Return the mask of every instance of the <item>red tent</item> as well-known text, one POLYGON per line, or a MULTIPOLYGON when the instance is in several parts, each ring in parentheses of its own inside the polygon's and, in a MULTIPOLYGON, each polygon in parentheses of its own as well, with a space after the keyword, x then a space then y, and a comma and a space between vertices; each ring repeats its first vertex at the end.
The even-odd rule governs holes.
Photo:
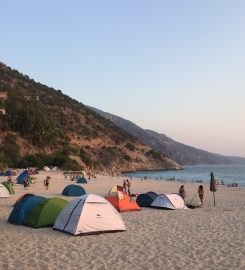
POLYGON ((104 198, 108 201, 120 212, 134 211, 138 211, 141 210, 137 203, 127 194, 124 192, 123 191, 123 187, 119 186, 114 186, 109 192, 107 196, 104 198))

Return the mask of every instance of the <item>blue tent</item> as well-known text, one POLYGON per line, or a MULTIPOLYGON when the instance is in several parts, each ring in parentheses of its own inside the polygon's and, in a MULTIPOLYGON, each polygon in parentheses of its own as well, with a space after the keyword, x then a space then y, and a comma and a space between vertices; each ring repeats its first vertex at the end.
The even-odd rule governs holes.
POLYGON ((12 170, 8 170, 4 172, 4 176, 12 176, 13 174, 12 170))
POLYGON ((26 197, 28 198, 24 199, 15 206, 10 214, 9 219, 8 217, 8 222, 13 224, 20 225, 24 224, 25 221, 28 215, 32 209, 34 207, 39 203, 45 200, 47 200, 46 198, 39 196, 32 196, 30 197, 26 197))
POLYGON ((159 195, 156 193, 151 191, 149 192, 145 193, 153 199, 153 200, 159 195))
POLYGON ((13 206, 15 207, 16 205, 24 200, 25 200, 29 197, 34 196, 36 195, 29 193, 27 193, 19 197, 13 206))
POLYGON ((85 194, 86 194, 86 192, 81 186, 75 185, 67 185, 69 186, 65 187, 62 193, 62 195, 71 196, 81 196, 85 194))
POLYGON ((141 207, 150 207, 150 206, 153 202, 154 200, 150 195, 146 194, 139 194, 141 195, 137 196, 136 203, 141 207))
POLYGON ((82 177, 81 177, 77 179, 77 183, 81 183, 86 184, 87 182, 86 178, 82 177))
POLYGON ((24 180, 29 176, 29 174, 28 170, 24 170, 16 179, 16 183, 19 184, 23 184, 24 180))

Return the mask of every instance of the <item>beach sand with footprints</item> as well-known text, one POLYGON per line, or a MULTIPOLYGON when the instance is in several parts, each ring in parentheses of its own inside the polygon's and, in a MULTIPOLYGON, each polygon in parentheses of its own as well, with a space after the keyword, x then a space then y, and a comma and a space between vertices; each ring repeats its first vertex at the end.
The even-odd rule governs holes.
MULTIPOLYGON (((127 230, 122 232, 83 236, 73 236, 48 228, 37 229, 9 224, 7 220, 15 202, 20 196, 27 192, 47 197, 60 197, 70 201, 75 198, 62 196, 61 193, 65 186, 71 183, 61 172, 42 172, 36 175, 36 181, 25 191, 22 185, 15 185, 15 193, 8 198, 0 198, 0 269, 114 269, 223 269, 245 269, 245 188, 218 186, 218 190, 215 194, 216 198, 216 207, 213 206, 213 195, 209 190, 209 186, 204 185, 204 207, 187 210, 163 210, 147 208, 142 208, 142 211, 128 212, 121 214, 127 230), (47 175, 51 176, 49 189, 45 190, 43 182, 47 175)), ((132 179, 131 193, 138 194, 153 191, 157 193, 177 193, 180 186, 180 182, 132 179)), ((97 176, 97 178, 89 180, 87 184, 81 184, 87 192, 105 196, 113 185, 122 184, 124 177, 97 176)), ((187 194, 187 201, 191 201, 197 192, 199 184, 195 183, 184 183, 187 194)), ((198 195, 193 199, 198 202, 198 195)), ((4 176, 0 180, 5 181, 4 176)))

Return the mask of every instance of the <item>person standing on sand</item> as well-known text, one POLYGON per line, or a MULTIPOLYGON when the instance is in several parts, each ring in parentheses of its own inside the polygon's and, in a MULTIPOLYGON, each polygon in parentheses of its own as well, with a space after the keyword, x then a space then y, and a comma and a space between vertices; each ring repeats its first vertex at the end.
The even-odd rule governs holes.
POLYGON ((179 190, 179 196, 181 196, 185 202, 186 192, 184 188, 184 184, 183 186, 182 184, 179 190))
POLYGON ((28 182, 27 179, 24 179, 23 183, 25 191, 26 189, 27 191, 29 184, 28 186, 28 182))
POLYGON ((203 205, 204 191, 204 189, 202 185, 200 185, 198 189, 198 193, 201 203, 202 207, 203 205))
POLYGON ((49 182, 51 178, 52 177, 48 176, 47 177, 44 181, 44 185, 46 189, 47 191, 49 187, 49 182))
POLYGON ((128 195, 130 196, 131 195, 130 191, 131 183, 127 178, 126 182, 127 190, 128 195))
POLYGON ((7 183, 13 186, 14 185, 12 180, 12 176, 8 176, 7 181, 7 183))
POLYGON ((127 189, 126 191, 127 184, 125 178, 123 181, 123 192, 126 193, 127 193, 127 189))

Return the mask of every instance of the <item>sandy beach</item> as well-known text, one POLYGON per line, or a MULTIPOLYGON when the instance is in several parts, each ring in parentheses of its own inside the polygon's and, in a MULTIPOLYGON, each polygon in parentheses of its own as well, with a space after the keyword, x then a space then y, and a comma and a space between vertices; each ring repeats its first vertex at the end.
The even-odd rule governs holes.
MULTIPOLYGON (((230 188, 219 185, 216 194, 217 207, 213 207, 213 198, 208 186, 204 185, 204 207, 190 210, 177 210, 171 211, 145 208, 138 212, 121 213, 127 229, 127 232, 109 233, 86 236, 73 236, 56 231, 51 228, 33 229, 28 227, 9 224, 7 220, 13 205, 19 196, 27 192, 48 197, 61 197, 71 201, 74 197, 65 197, 61 195, 63 188, 72 182, 65 179, 62 173, 56 172, 42 172, 38 173, 36 181, 26 192, 22 185, 15 185, 15 194, 7 198, 0 198, 0 269, 140 269, 245 269, 245 188, 230 188), (43 181, 48 174, 52 177, 49 190, 44 190, 43 181)), ((177 192, 180 185, 180 182, 174 182, 150 180, 132 180, 132 193, 140 194, 149 191, 154 191, 158 193, 170 193, 177 192)), ((113 185, 122 184, 122 177, 97 176, 97 178, 90 180, 88 184, 82 185, 88 193, 93 193, 105 196, 113 185)), ((195 183, 184 183, 187 194, 187 201, 192 199, 196 192, 199 184, 195 183)), ((4 181, 6 177, 1 177, 0 182, 4 181)))

